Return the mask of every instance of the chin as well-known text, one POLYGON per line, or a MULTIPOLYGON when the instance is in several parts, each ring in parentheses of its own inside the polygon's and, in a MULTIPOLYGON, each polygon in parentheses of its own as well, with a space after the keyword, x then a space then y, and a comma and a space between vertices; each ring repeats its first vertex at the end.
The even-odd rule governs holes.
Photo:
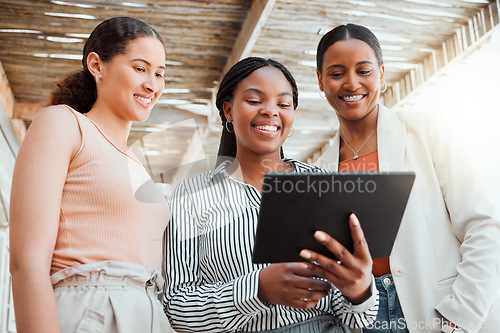
POLYGON ((135 119, 132 121, 137 122, 142 122, 146 121, 149 117, 150 116, 150 112, 148 112, 144 114, 140 114, 136 115, 135 119))
POLYGON ((281 146, 276 147, 278 148, 272 147, 267 147, 260 149, 256 149, 255 152, 259 155, 272 155, 278 153, 279 155, 280 148, 281 146))

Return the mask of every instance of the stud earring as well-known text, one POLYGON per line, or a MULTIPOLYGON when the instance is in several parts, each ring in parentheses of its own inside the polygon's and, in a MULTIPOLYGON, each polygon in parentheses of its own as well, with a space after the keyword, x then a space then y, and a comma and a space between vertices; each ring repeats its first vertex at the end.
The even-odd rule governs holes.
POLYGON ((291 130, 288 136, 288 137, 292 137, 294 134, 294 128, 292 125, 291 130))
POLYGON ((320 89, 319 94, 321 98, 325 98, 325 96, 324 91, 321 91, 320 89))

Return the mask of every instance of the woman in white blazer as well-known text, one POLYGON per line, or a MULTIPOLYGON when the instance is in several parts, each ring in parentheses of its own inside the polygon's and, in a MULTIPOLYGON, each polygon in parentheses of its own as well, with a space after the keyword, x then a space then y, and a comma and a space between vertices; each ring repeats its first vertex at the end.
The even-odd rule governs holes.
POLYGON ((415 171, 416 178, 390 258, 374 259, 374 272, 381 299, 379 314, 372 328, 364 332, 500 332, 500 306, 498 292, 500 285, 500 225, 498 203, 492 203, 486 195, 480 180, 467 155, 450 137, 435 114, 394 112, 379 104, 380 87, 385 85, 382 55, 377 38, 365 27, 349 24, 334 28, 324 36, 318 45, 317 60, 317 75, 320 89, 337 114, 340 125, 332 144, 319 160, 318 165, 331 170, 362 171, 415 171))

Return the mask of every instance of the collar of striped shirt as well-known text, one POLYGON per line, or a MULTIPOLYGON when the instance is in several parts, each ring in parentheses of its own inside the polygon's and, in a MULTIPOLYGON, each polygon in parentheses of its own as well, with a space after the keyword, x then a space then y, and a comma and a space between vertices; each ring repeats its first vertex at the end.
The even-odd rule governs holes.
MULTIPOLYGON (((316 166, 307 164, 292 158, 286 158, 282 160, 290 164, 294 167, 294 171, 297 172, 318 171, 323 170, 316 166)), ((232 160, 225 160, 211 171, 209 172, 208 177, 209 182, 215 177, 220 174, 226 176, 231 176, 227 172, 227 168, 232 162, 232 160)))

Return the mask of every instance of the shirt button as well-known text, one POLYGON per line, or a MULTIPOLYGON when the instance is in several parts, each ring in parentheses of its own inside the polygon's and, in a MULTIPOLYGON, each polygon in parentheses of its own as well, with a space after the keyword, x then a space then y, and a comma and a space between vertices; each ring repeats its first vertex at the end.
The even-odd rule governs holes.
POLYGON ((383 281, 384 285, 385 285, 387 286, 391 284, 392 280, 390 278, 386 277, 386 279, 385 277, 383 281))
POLYGON ((403 268, 399 266, 395 266, 397 267, 394 267, 393 272, 395 276, 399 277, 403 275, 403 268))

